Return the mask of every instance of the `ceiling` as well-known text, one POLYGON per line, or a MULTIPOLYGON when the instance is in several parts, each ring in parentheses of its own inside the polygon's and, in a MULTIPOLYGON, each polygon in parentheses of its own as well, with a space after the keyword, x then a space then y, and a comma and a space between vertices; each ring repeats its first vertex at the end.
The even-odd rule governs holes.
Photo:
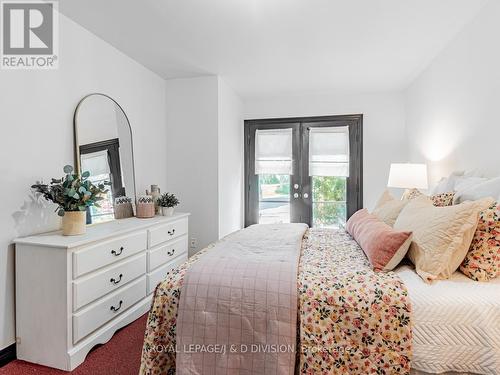
POLYGON ((488 0, 139 0, 65 0, 59 2, 59 9, 64 14, 164 78, 186 77, 213 74, 221 75, 242 97, 318 91, 363 92, 398 90, 406 87, 474 16, 488 0))

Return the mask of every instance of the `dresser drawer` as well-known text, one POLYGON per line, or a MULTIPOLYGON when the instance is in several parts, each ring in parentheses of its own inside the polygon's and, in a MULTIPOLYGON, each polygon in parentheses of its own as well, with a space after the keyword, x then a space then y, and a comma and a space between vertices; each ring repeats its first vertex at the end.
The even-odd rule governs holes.
POLYGON ((125 236, 102 242, 98 244, 80 249, 73 253, 73 277, 76 278, 82 275, 108 265, 119 261, 129 256, 137 253, 145 249, 147 245, 147 231, 141 231, 125 236))
POLYGON ((147 274, 148 294, 152 293, 156 287, 165 277, 168 272, 184 263, 188 258, 187 253, 184 253, 163 266, 158 268, 152 272, 147 274))
POLYGON ((163 265, 177 257, 187 253, 188 249, 188 239, 186 235, 182 237, 163 244, 156 248, 148 250, 148 272, 152 271, 156 268, 163 265))
POLYGON ((142 253, 131 257, 91 274, 82 277, 73 282, 73 311, 77 310, 89 303, 113 291, 144 274, 146 271, 146 253, 142 253))
POLYGON ((126 310, 140 300, 146 296, 146 277, 142 276, 141 278, 121 288, 91 305, 79 312, 73 314, 73 343, 77 342, 107 322, 111 320, 126 310))
POLYGON ((149 249, 164 242, 178 237, 188 232, 188 222, 187 218, 185 218, 163 225, 155 227, 149 230, 149 249))

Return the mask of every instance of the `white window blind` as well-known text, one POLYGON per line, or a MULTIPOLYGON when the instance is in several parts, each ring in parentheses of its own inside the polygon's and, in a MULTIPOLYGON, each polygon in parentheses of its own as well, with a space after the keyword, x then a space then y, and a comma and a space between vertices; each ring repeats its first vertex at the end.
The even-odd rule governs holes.
POLYGON ((107 150, 86 154, 81 155, 81 171, 83 172, 87 171, 90 172, 91 176, 106 175, 110 173, 107 150))
POLYGON ((280 174, 291 175, 293 174, 292 159, 292 129, 273 129, 271 130, 256 130, 255 145, 255 174, 280 174))
POLYGON ((309 133, 309 176, 330 176, 349 177, 349 129, 346 125, 345 127, 311 127, 309 133))

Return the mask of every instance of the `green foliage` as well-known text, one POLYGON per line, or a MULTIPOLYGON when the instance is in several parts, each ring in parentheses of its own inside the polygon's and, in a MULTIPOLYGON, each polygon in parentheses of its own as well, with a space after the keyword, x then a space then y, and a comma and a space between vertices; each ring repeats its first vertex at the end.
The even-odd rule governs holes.
POLYGON ((280 180, 276 174, 263 174, 258 176, 261 184, 263 185, 274 184, 279 184, 280 182, 280 180))
POLYGON ((313 216, 315 220, 315 225, 336 225, 345 221, 346 213, 346 206, 344 202, 346 201, 346 179, 342 177, 324 176, 315 176, 313 179, 313 200, 315 203, 313 206, 313 216))
POLYGON ((314 201, 346 201, 346 178, 342 177, 326 176, 314 176, 313 179, 313 193, 314 201))
POLYGON ((58 216, 64 216, 64 213, 70 211, 86 211, 87 207, 95 206, 100 207, 97 202, 104 199, 103 195, 107 193, 106 185, 111 185, 107 181, 96 186, 89 179, 90 173, 86 171, 79 176, 78 174, 73 174, 74 169, 71 165, 67 165, 62 169, 66 175, 59 179, 51 179, 50 184, 37 183, 31 186, 34 192, 42 195, 45 199, 58 205, 57 210, 58 216))
POLYGON ((177 206, 180 203, 178 199, 174 194, 169 194, 168 192, 159 196, 157 200, 158 205, 162 207, 173 207, 177 206))

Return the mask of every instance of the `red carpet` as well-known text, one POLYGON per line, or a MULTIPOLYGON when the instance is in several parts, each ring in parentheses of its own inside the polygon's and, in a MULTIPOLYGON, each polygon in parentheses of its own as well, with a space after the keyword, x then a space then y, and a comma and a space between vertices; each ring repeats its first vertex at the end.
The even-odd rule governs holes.
POLYGON ((86 360, 72 372, 67 372, 29 363, 24 361, 16 360, 11 362, 0 369, 0 375, 31 375, 35 374, 46 375, 64 374, 85 375, 137 375, 140 367, 140 358, 144 336, 147 313, 128 326, 115 333, 111 340, 105 344, 94 348, 87 356, 86 360))

